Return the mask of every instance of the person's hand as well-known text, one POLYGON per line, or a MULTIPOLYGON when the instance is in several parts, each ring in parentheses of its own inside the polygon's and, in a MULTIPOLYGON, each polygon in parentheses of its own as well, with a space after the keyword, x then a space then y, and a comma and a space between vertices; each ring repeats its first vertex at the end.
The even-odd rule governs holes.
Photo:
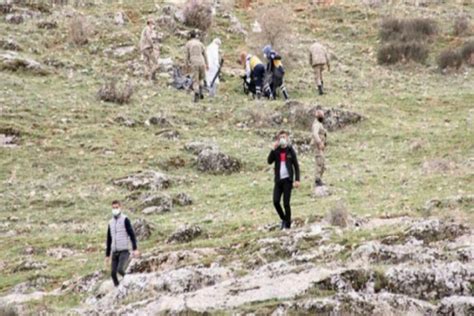
POLYGON ((276 140, 273 145, 273 148, 276 149, 279 147, 279 140, 276 140))
POLYGON ((140 256, 140 252, 138 250, 134 250, 132 254, 133 257, 135 258, 139 258, 140 256))
POLYGON ((293 186, 296 188, 299 188, 300 186, 300 181, 295 181, 293 186))
POLYGON ((111 257, 109 256, 110 257, 105 257, 104 263, 106 270, 109 266, 110 268, 111 261, 111 257))

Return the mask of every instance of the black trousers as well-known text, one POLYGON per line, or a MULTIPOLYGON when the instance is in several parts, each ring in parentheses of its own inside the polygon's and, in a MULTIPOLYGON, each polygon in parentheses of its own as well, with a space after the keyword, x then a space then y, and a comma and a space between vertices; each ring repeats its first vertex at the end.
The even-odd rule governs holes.
POLYGON ((114 252, 112 252, 111 267, 111 276, 115 286, 119 286, 119 282, 117 277, 117 273, 124 277, 126 268, 127 268, 128 262, 130 255, 130 253, 128 250, 114 252))
POLYGON ((273 194, 273 203, 276 210, 279 216, 284 223, 290 228, 291 222, 291 208, 290 204, 292 188, 293 186, 292 181, 288 178, 275 182, 273 194), (280 203, 280 201, 283 194, 283 203, 285 211, 284 213, 280 203))
POLYGON ((251 75, 252 76, 252 80, 255 84, 257 93, 258 92, 262 92, 263 84, 265 73, 265 66, 261 64, 257 64, 259 65, 256 65, 251 75))

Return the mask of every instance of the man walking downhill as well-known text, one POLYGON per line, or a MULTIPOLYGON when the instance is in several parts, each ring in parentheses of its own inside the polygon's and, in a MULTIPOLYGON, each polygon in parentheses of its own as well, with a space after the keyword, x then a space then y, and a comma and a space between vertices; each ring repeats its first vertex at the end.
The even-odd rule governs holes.
POLYGON ((315 187, 323 186, 322 177, 325 170, 325 158, 324 154, 326 143, 327 133, 323 125, 324 119, 324 112, 320 110, 316 110, 314 114, 315 115, 315 119, 312 126, 312 134, 313 142, 315 153, 315 187))
POLYGON ((330 69, 329 55, 325 47, 319 43, 315 42, 310 48, 309 57, 309 62, 313 69, 317 86, 318 87, 319 95, 323 95, 324 83, 322 73, 326 64, 329 72, 330 69))
POLYGON ((288 133, 284 131, 280 131, 277 135, 276 140, 268 157, 268 164, 275 164, 274 169, 274 177, 273 204, 281 220, 281 229, 287 229, 291 228, 291 205, 290 207, 291 194, 293 187, 298 188, 300 185, 300 171, 296 153, 288 141, 288 133), (282 195, 285 212, 284 213, 280 203, 282 195))
POLYGON ((154 32, 154 23, 153 19, 149 18, 146 25, 141 34, 140 43, 140 50, 142 54, 145 64, 147 77, 151 80, 156 80, 156 73, 158 69, 159 48, 160 47, 153 42, 154 32))
POLYGON ((114 284, 117 288, 119 284, 117 273, 124 277, 130 256, 129 245, 131 241, 133 252, 133 256, 138 258, 139 254, 137 247, 137 243, 134 231, 130 221, 122 212, 121 207, 121 203, 118 201, 112 201, 112 219, 109 221, 107 233, 106 262, 107 264, 111 263, 111 276, 114 284))
POLYGON ((193 30, 190 33, 190 39, 187 43, 185 47, 186 53, 186 67, 191 70, 192 74, 192 88, 194 92, 194 102, 198 102, 199 100, 204 98, 203 93, 203 86, 205 78, 205 74, 208 69, 209 71, 209 65, 206 50, 202 42, 197 39, 197 32, 193 30))

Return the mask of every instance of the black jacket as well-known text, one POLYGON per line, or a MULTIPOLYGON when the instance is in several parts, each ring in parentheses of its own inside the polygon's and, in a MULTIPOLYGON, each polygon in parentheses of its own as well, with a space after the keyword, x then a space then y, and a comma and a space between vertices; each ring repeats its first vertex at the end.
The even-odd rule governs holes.
POLYGON ((271 150, 268 159, 268 164, 275 163, 274 171, 275 175, 275 182, 280 181, 280 154, 284 149, 287 155, 286 158, 286 166, 291 180, 293 183, 293 180, 300 181, 300 171, 296 153, 294 149, 290 145, 285 148, 278 147, 276 150, 271 150))

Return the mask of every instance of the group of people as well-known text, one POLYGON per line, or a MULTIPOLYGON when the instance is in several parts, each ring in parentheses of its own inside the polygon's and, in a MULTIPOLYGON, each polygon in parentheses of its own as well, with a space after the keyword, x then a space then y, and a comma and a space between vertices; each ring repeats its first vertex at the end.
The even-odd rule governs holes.
MULTIPOLYGON (((271 45, 265 45, 262 52, 267 62, 265 66, 258 56, 244 51, 240 55, 239 62, 245 70, 244 81, 244 92, 252 94, 254 98, 259 99, 263 96, 269 99, 275 99, 281 93, 285 101, 289 99, 288 92, 284 82, 285 70, 281 55, 273 49, 271 45)), ((185 67, 191 76, 192 84, 191 88, 194 93, 194 103, 204 98, 204 89, 208 90, 210 96, 216 96, 220 72, 223 61, 220 57, 219 51, 222 41, 216 37, 207 48, 198 38, 198 33, 194 30, 190 32, 190 38, 185 47, 185 67)), ((155 81, 158 68, 159 47, 153 40, 155 23, 153 19, 148 19, 147 24, 141 33, 140 48, 145 65, 147 78, 155 81)), ((309 49, 309 63, 313 70, 318 91, 320 95, 324 94, 324 85, 322 73, 325 68, 330 72, 330 58, 326 49, 322 44, 315 42, 309 49)))
MULTIPOLYGON (((281 229, 290 229, 292 224, 291 213, 291 195, 293 188, 300 187, 300 170, 296 150, 291 146, 288 132, 280 131, 276 136, 267 160, 268 164, 274 164, 273 204, 281 222, 281 229), (283 196, 283 208, 280 204, 283 196)), ((281 56, 268 45, 263 48, 263 53, 267 61, 266 67, 257 56, 244 52, 240 55, 240 63, 244 66, 245 72, 244 81, 257 99, 263 96, 273 99, 280 90, 284 99, 288 100, 289 96, 283 80, 285 72, 281 56)), ((120 201, 112 201, 112 217, 109 222, 107 230, 106 249, 106 263, 111 266, 111 275, 113 282, 116 287, 120 285, 119 276, 124 277, 130 257, 130 244, 135 258, 139 256, 137 241, 131 222, 123 212, 120 201)), ((187 66, 191 73, 195 103, 204 97, 205 82, 211 96, 216 94, 218 78, 222 64, 219 58, 220 39, 216 39, 206 48, 197 38, 197 33, 192 31, 185 47, 186 54, 185 58, 187 66)), ((315 155, 315 188, 323 186, 322 177, 325 170, 325 161, 324 154, 326 143, 327 133, 323 125, 324 121, 324 113, 321 109, 313 112, 315 118, 312 127, 312 136, 315 155)), ((147 77, 154 81, 158 65, 159 49, 153 42, 154 23, 153 19, 148 19, 140 40, 140 47, 147 70, 147 77)), ((329 56, 324 46, 316 42, 310 47, 309 56, 309 64, 313 67, 319 94, 323 94, 323 84, 322 73, 326 66, 330 70, 329 56)))

